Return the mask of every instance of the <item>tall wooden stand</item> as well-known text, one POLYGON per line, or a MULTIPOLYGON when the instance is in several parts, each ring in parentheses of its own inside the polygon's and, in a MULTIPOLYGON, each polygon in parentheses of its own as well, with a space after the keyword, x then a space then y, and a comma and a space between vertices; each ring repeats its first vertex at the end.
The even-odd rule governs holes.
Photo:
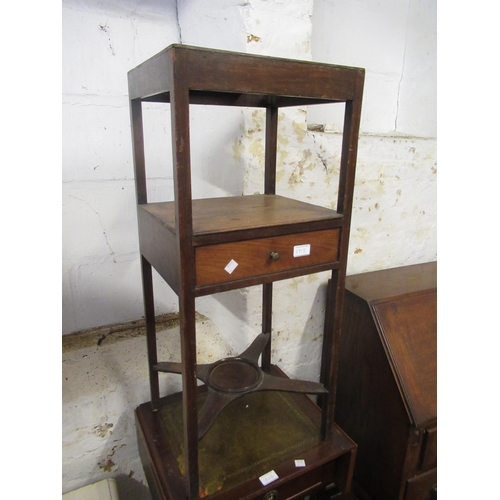
POLYGON ((140 406, 136 411, 141 456, 153 497, 172 500, 184 498, 251 499, 299 499, 333 484, 344 493, 349 493, 356 446, 334 423, 335 395, 337 365, 336 348, 339 342, 364 73, 362 69, 172 45, 128 73, 140 242, 152 402, 140 406), (230 198, 192 199, 191 188, 189 110, 193 104, 257 107, 266 109, 265 194, 230 198), (276 156, 279 107, 345 102, 345 116, 337 208, 332 210, 276 195, 276 156), (320 385, 291 381, 271 362, 272 282, 322 271, 331 271, 320 385), (255 285, 263 285, 262 332, 243 355, 211 365, 196 365, 195 299, 200 296, 255 285), (142 107, 143 101, 170 103, 172 130, 175 202, 147 203, 142 107), (153 266, 179 297, 181 344, 181 361, 167 364, 157 359, 152 276, 153 266), (161 399, 158 374, 164 371, 182 374, 183 393, 161 399), (271 470, 279 477, 268 484, 258 477, 271 470), (321 409, 310 401, 306 394, 320 394, 321 409), (295 465, 294 459, 305 459, 305 467, 295 465), (197 388, 197 378, 206 382, 202 389, 197 388), (242 406, 253 411, 238 411, 242 406))

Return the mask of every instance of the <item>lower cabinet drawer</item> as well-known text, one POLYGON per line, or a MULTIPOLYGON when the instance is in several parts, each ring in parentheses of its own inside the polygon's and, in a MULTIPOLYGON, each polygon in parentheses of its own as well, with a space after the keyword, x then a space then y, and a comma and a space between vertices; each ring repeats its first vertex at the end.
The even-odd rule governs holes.
POLYGON ((428 470, 437 466, 437 427, 435 426, 425 430, 423 445, 420 468, 423 471, 428 470))
POLYGON ((311 481, 312 478, 301 478, 301 480, 296 480, 281 487, 267 492, 261 496, 262 500, 303 500, 305 496, 321 489, 323 485, 322 481, 311 481))
POLYGON ((196 286, 219 283, 259 276, 325 263, 338 261, 338 253, 340 230, 336 229, 310 232, 213 245, 196 247, 196 286))
POLYGON ((436 468, 420 474, 406 481, 406 486, 404 500, 434 500, 436 497, 437 470, 436 468))
POLYGON ((264 493, 260 494, 257 498, 259 500, 303 500, 307 495, 323 489, 328 483, 328 478, 332 477, 334 466, 334 462, 329 462, 321 467, 318 467, 280 485, 264 493))

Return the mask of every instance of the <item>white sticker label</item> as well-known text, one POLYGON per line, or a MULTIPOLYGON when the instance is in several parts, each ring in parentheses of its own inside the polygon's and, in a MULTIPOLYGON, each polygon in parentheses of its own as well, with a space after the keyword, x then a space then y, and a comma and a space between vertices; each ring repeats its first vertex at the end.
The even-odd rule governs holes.
POLYGON ((305 244, 303 245, 298 245, 294 246, 293 251, 293 257, 295 258, 297 257, 306 256, 310 255, 311 244, 305 244))
POLYGON ((279 477, 274 470, 272 470, 258 478, 264 486, 265 486, 278 479, 279 479, 279 477))
POLYGON ((238 263, 232 259, 231 260, 228 264, 227 264, 225 268, 224 268, 227 273, 232 274, 232 273, 236 268, 238 265, 238 263))
POLYGON ((302 459, 298 459, 296 460, 295 461, 295 466, 298 467, 304 467, 306 466, 305 462, 306 461, 302 459))

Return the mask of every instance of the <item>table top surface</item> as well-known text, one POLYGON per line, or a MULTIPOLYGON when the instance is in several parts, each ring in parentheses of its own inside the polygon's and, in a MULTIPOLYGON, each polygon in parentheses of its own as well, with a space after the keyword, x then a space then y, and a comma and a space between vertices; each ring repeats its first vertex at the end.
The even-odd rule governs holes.
POLYGON ((346 276, 346 290, 360 297, 369 302, 388 298, 404 294, 413 293, 437 288, 437 262, 430 262, 419 264, 388 269, 346 276))

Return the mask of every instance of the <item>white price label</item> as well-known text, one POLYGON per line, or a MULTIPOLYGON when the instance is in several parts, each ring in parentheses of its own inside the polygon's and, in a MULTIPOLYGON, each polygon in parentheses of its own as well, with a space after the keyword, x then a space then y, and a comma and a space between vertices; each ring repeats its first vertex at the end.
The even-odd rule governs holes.
POLYGON ((224 268, 227 273, 232 274, 232 273, 236 268, 238 265, 238 263, 232 259, 231 260, 228 264, 227 264, 225 268, 224 268))
POLYGON ((279 479, 279 477, 275 471, 273 470, 272 470, 259 477, 259 479, 264 486, 265 486, 278 479, 279 479))
POLYGON ((293 247, 293 256, 294 258, 304 256, 306 256, 310 255, 311 245, 309 244, 305 244, 301 245, 297 245, 293 247))

